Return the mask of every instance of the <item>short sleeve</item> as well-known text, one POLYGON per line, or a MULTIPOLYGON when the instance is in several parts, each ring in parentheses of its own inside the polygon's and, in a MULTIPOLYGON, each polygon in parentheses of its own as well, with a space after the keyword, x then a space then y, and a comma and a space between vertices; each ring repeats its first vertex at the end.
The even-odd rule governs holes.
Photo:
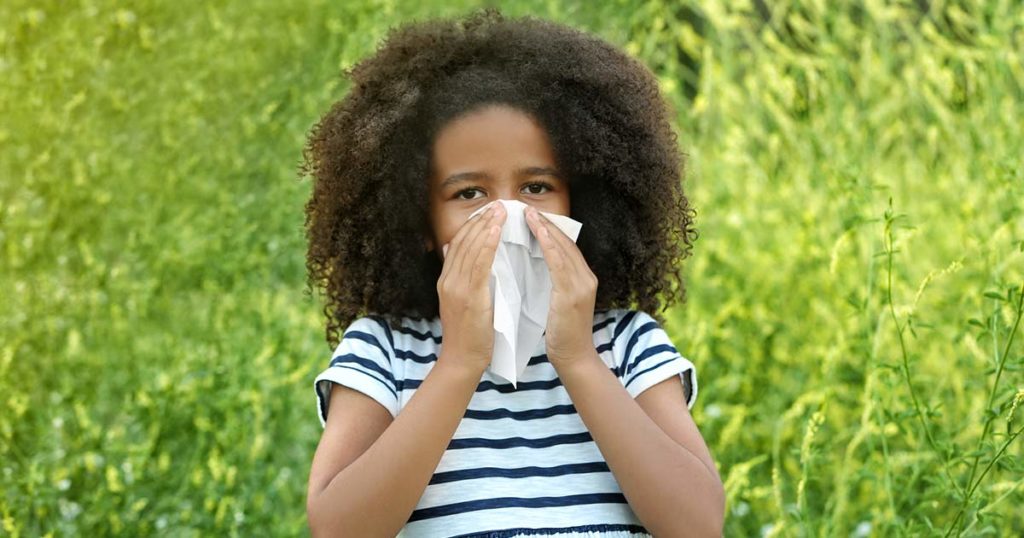
POLYGON ((315 378, 313 385, 317 400, 317 409, 322 427, 326 427, 326 419, 332 387, 332 383, 337 383, 366 394, 385 407, 393 416, 397 416, 399 409, 397 384, 391 367, 393 357, 391 333, 385 321, 377 318, 362 317, 353 321, 345 331, 333 354, 328 367, 315 378))
POLYGON ((621 381, 631 396, 635 398, 648 388, 672 376, 679 376, 683 384, 687 407, 692 409, 697 395, 697 383, 696 368, 692 362, 680 354, 663 328, 648 314, 642 311, 626 310, 615 328, 615 342, 616 358, 619 362, 617 370, 621 381))

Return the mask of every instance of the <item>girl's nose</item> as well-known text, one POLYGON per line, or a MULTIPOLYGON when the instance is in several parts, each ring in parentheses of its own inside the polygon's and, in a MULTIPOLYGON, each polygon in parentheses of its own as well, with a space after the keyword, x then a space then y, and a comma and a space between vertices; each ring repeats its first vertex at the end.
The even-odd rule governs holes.
POLYGON ((507 199, 499 199, 491 202, 487 204, 489 210, 493 209, 495 215, 500 215, 506 211, 504 204, 500 202, 507 199))

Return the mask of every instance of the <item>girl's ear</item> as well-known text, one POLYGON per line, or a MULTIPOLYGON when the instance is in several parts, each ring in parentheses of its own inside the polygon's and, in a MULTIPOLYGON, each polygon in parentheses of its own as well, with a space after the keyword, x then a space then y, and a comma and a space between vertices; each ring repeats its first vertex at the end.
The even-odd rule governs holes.
POLYGON ((424 245, 427 252, 433 251, 434 250, 434 246, 433 241, 429 238, 424 238, 424 245))

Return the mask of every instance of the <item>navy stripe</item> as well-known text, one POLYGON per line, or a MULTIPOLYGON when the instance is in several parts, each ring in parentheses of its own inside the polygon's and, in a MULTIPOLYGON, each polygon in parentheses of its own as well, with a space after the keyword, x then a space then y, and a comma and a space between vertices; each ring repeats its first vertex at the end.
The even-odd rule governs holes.
POLYGON ((593 332, 596 332, 611 323, 615 321, 616 318, 613 317, 609 317, 599 322, 593 326, 593 332))
MULTIPOLYGON (((400 326, 391 330, 412 336, 418 340, 423 341, 431 340, 435 343, 440 344, 442 341, 442 335, 435 336, 431 331, 420 332, 413 328, 404 326, 400 326)), ((611 323, 615 321, 615 317, 610 317, 592 326, 592 332, 596 332, 611 323)), ((600 314, 606 311, 599 311, 600 314)))
MULTIPOLYGON (((411 350, 395 349, 396 357, 405 360, 410 360, 417 363, 424 364, 428 364, 437 362, 439 356, 435 353, 431 353, 423 355, 418 354, 411 350)), ((527 366, 532 366, 549 362, 545 353, 540 355, 532 356, 528 362, 527 366)), ((607 343, 596 347, 598 353, 604 352, 611 347, 611 343, 607 343)))
POLYGON ((602 472, 611 472, 605 461, 587 463, 569 464, 551 467, 538 467, 534 466, 508 469, 492 467, 476 468, 435 473, 428 484, 438 484, 473 479, 497 477, 508 478, 547 477, 589 473, 602 472))
MULTIPOLYGON (((497 383, 490 381, 481 381, 474 392, 485 392, 489 390, 495 390, 501 393, 512 393, 527 390, 548 390, 562 385, 560 378, 554 378, 556 379, 536 381, 518 383, 518 389, 514 388, 511 383, 497 383)), ((409 380, 404 380, 403 385, 405 389, 413 389, 418 388, 424 380, 414 379, 409 380)))
MULTIPOLYGON (((631 361, 625 371, 626 377, 629 377, 631 372, 638 366, 648 357, 659 353, 666 352, 678 353, 677 349, 672 344, 659 344, 646 349, 631 361)), ((623 366, 627 366, 625 363, 623 366)))
POLYGON ((450 538, 511 538, 519 536, 544 535, 585 534, 594 533, 598 534, 624 531, 630 533, 638 533, 650 535, 649 531, 641 525, 629 524, 592 524, 562 528, 517 528, 488 531, 476 533, 458 535, 450 538))
POLYGON ((638 311, 630 310, 623 317, 617 324, 614 331, 612 339, 613 343, 631 322, 631 321, 636 315, 638 311))
MULTIPOLYGON (((630 337, 626 346, 625 351, 622 356, 624 357, 623 364, 628 364, 630 361, 632 349, 638 341, 639 337, 643 334, 657 328, 658 324, 654 321, 646 323, 635 330, 630 337)), ((624 371, 627 375, 631 369, 632 371, 632 366, 628 366, 630 367, 624 371)))
POLYGON ((386 319, 381 316, 371 315, 373 316, 367 316, 367 318, 373 320, 378 324, 385 335, 392 350, 392 356, 394 351, 394 343, 390 327, 386 319))
POLYGON ((403 326, 394 329, 398 332, 410 335, 417 339, 422 341, 431 340, 435 343, 440 344, 442 340, 442 336, 434 336, 430 331, 422 332, 416 331, 415 329, 403 326))
POLYGON ((410 350, 395 349, 396 357, 405 360, 411 360, 418 363, 425 364, 429 364, 437 361, 437 355, 433 353, 424 355, 420 355, 410 350))
POLYGON ((393 387, 389 386, 387 382, 365 371, 350 365, 342 363, 337 364, 332 364, 333 367, 350 369, 358 372, 377 381, 383 385, 390 393, 394 395, 397 401, 398 396, 396 391, 393 387))
POLYGON ((391 384, 391 388, 392 392, 396 391, 397 387, 391 371, 382 367, 374 361, 364 358, 352 353, 347 353, 336 357, 331 360, 329 367, 338 366, 347 363, 352 363, 357 364, 375 372, 382 374, 391 384))
POLYGON ((318 398, 319 406, 320 416, 326 424, 327 408, 325 398, 320 389, 320 383, 315 383, 315 390, 318 398))
POLYGON ((631 379, 628 380, 624 386, 624 387, 628 387, 633 381, 639 378, 643 374, 647 372, 655 369, 676 359, 678 357, 672 357, 655 365, 640 371, 634 374, 631 379))
POLYGON ((531 390, 548 390, 558 387, 562 385, 561 379, 557 377, 550 380, 543 380, 517 383, 518 388, 514 387, 511 383, 503 382, 496 383, 491 381, 480 381, 475 392, 485 392, 489 390, 494 390, 500 393, 505 394, 531 390))
POLYGON ((662 354, 668 351, 679 356, 679 352, 673 344, 669 343, 659 343, 659 344, 651 346, 643 350, 643 353, 637 356, 630 365, 628 370, 626 372, 626 377, 636 377, 636 374, 630 374, 634 369, 644 363, 643 360, 653 355, 662 354))
POLYGON ((576 408, 571 404, 566 405, 558 405, 541 409, 533 409, 521 411, 512 411, 506 408, 499 408, 491 410, 467 410, 463 417, 482 420, 493 420, 505 418, 510 418, 521 421, 545 418, 558 415, 576 414, 576 408))
POLYGON ((549 363, 546 353, 541 355, 532 356, 528 362, 527 366, 532 366, 538 364, 549 363))
POLYGON ((408 522, 446 516, 474 511, 513 507, 537 508, 609 503, 628 504, 622 493, 594 493, 565 496, 527 498, 511 497, 502 497, 462 502, 415 510, 411 515, 408 522))
MULTIPOLYGON (((561 379, 558 377, 548 380, 518 382, 518 389, 508 382, 497 383, 490 381, 481 381, 474 392, 485 392, 490 390, 494 390, 500 393, 510 393, 534 390, 549 390, 562 385, 561 379)), ((420 379, 406 379, 398 382, 402 390, 418 388, 424 380, 420 379)), ((608 369, 613 373, 618 376, 618 372, 614 366, 608 369)))
POLYGON ((343 338, 360 340, 368 343, 379 349, 382 355, 386 360, 389 355, 387 351, 377 338, 375 335, 363 331, 355 330, 349 330, 344 334, 343 338))
POLYGON ((552 446, 589 442, 594 441, 588 430, 577 434, 561 434, 540 438, 530 438, 516 437, 496 439, 478 438, 464 438, 451 440, 446 449, 451 450, 470 448, 485 448, 500 449, 518 447, 541 448, 552 446))

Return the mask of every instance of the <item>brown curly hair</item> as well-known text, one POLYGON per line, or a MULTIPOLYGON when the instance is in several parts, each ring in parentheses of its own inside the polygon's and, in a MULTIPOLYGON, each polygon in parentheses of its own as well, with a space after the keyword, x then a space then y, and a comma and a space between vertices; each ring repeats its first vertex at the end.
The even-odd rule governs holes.
POLYGON ((300 176, 314 175, 312 194, 306 205, 308 293, 314 284, 326 290, 327 342, 335 347, 348 324, 362 315, 381 316, 396 327, 401 317, 432 318, 440 315, 436 287, 443 261, 436 249, 429 252, 423 239, 429 232, 428 184, 434 135, 449 121, 488 104, 509 104, 537 119, 549 134, 559 168, 567 175, 570 187, 570 217, 583 223, 577 244, 598 281, 595 310, 637 307, 663 322, 660 312, 675 299, 686 300, 679 261, 688 256, 698 234, 681 183, 685 158, 670 122, 671 108, 661 95, 655 78, 646 66, 602 39, 567 26, 533 17, 509 18, 493 7, 471 12, 461 19, 436 19, 409 23, 390 30, 377 52, 342 72, 351 82, 350 92, 313 125, 303 151, 300 176))

